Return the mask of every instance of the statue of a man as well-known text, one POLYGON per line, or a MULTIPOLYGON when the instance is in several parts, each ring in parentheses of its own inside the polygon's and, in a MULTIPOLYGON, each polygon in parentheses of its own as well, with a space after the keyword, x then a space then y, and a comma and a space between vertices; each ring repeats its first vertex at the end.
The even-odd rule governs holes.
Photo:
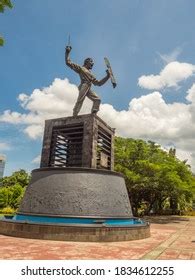
POLYGON ((91 70, 94 64, 93 60, 90 58, 85 58, 83 66, 81 66, 72 62, 69 55, 71 51, 71 46, 67 46, 66 48, 65 57, 65 61, 67 66, 68 66, 77 73, 79 74, 81 81, 81 82, 78 88, 79 90, 79 95, 73 110, 73 116, 77 116, 82 106, 84 100, 86 96, 91 100, 93 101, 93 104, 91 112, 95 115, 99 110, 100 102, 101 102, 100 98, 91 89, 92 84, 98 86, 100 86, 104 84, 110 77, 110 72, 106 69, 107 74, 103 79, 99 80, 97 80, 91 72, 90 70, 91 70))

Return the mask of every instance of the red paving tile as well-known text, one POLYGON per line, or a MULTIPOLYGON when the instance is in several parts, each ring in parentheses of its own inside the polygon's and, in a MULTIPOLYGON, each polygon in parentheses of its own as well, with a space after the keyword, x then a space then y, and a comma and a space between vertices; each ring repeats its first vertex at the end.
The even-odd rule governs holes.
POLYGON ((178 259, 178 258, 180 254, 180 250, 175 250, 167 249, 167 251, 166 249, 160 257, 160 259, 163 259, 163 257, 170 259, 178 259))
POLYGON ((191 260, 195 260, 195 253, 192 253, 191 260))
POLYGON ((42 240, 26 239, 11 237, 0 235, 0 259, 39 260, 49 260, 53 259, 58 260, 74 260, 79 259, 88 260, 103 259, 101 260, 128 259, 184 259, 195 259, 195 232, 195 217, 186 218, 180 217, 154 217, 151 219, 151 237, 143 240, 120 242, 95 243, 83 242, 67 242, 42 240))
POLYGON ((184 253, 186 252, 179 254, 178 259, 184 260, 188 260, 192 259, 192 255, 193 255, 191 252, 187 253, 189 252, 184 253))

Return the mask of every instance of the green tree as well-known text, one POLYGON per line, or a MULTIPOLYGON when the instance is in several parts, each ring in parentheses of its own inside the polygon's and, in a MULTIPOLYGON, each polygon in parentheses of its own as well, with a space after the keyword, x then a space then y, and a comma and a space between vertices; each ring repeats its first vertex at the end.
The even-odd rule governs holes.
MULTIPOLYGON (((12 8, 13 6, 10 0, 0 0, 0 11, 2 14, 5 10, 5 8, 12 8)), ((0 36, 0 46, 3 46, 4 45, 4 41, 3 37, 0 36)))
POLYGON ((14 185, 18 184, 22 187, 26 187, 29 184, 30 176, 25 170, 21 169, 18 171, 13 172, 11 176, 3 177, 0 182, 2 187, 7 187, 16 186, 14 185))
POLYGON ((20 170, 13 172, 11 176, 3 177, 0 181, 0 207, 1 209, 6 208, 11 208, 16 210, 18 208, 25 191, 26 186, 29 184, 30 176, 25 170, 21 169, 20 170))
POLYGON ((20 206, 19 205, 24 193, 24 188, 22 187, 18 184, 15 185, 9 188, 5 187, 0 188, 0 208, 10 207, 14 209, 16 209, 20 206))
POLYGON ((115 170, 124 174, 134 214, 137 215, 142 208, 145 214, 147 214, 152 210, 156 212, 161 212, 168 203, 170 208, 171 208, 175 211, 179 209, 183 208, 191 202, 192 196, 192 191, 195 181, 190 168, 184 162, 180 161, 176 158, 176 150, 172 150, 168 153, 161 149, 160 146, 151 141, 146 142, 142 140, 126 139, 119 137, 115 138, 115 170))

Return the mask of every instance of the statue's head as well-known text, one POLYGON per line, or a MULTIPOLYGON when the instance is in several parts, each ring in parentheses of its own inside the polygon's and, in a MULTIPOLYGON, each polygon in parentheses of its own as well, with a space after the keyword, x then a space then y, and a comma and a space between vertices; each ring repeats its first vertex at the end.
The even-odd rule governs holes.
POLYGON ((92 68, 94 64, 93 59, 91 58, 86 58, 84 61, 84 66, 88 69, 92 69, 92 68))

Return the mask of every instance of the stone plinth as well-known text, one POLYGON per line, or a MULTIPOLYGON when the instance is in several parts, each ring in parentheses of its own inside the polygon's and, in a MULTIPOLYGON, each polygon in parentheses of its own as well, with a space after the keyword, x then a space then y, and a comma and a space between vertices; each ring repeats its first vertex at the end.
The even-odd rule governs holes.
POLYGON ((91 114, 86 115, 82 115, 75 117, 70 117, 46 120, 43 142, 41 161, 41 167, 81 167, 102 169, 113 170, 114 166, 114 153, 113 149, 114 129, 110 128, 105 122, 95 115, 91 114))
POLYGON ((141 239, 145 238, 150 237, 150 228, 149 224, 146 224, 135 227, 107 227, 100 225, 95 225, 91 226, 87 225, 86 226, 72 225, 63 225, 55 224, 57 225, 47 224, 42 224, 12 221, 0 221, 0 233, 5 235, 18 237, 38 239, 51 240, 65 241, 88 242, 108 242, 125 241, 141 239))

